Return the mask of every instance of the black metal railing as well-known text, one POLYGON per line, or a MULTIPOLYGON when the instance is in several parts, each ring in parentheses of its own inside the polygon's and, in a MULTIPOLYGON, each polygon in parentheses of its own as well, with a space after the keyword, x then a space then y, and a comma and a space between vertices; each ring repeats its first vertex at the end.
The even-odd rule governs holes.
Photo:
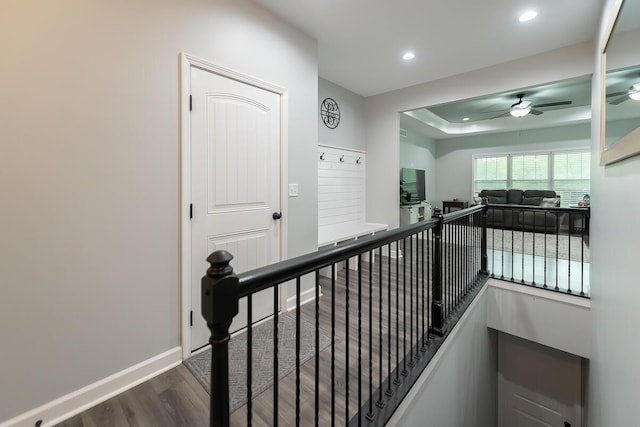
MULTIPOLYGON (((487 237, 485 224, 488 210, 485 204, 444 215, 437 212, 433 219, 336 246, 241 274, 234 274, 230 263, 234 256, 225 251, 216 251, 207 258, 211 266, 202 280, 202 313, 211 331, 212 360, 211 375, 211 426, 250 425, 258 418, 264 423, 276 426, 280 423, 327 425, 385 425, 461 314, 487 279, 487 237), (253 297, 257 293, 268 289, 273 291, 273 312, 269 327, 272 331, 272 344, 268 349, 272 369, 270 387, 257 395, 254 384, 258 375, 253 365, 256 355, 254 334, 253 297), (243 297, 247 300, 246 327, 244 331, 246 375, 240 382, 246 387, 246 402, 242 408, 230 414, 229 345, 229 328, 243 297), (279 293, 282 285, 295 289, 295 310, 286 311, 281 307, 279 293), (281 319, 295 314, 295 336, 293 342, 281 334, 281 319), (303 356, 302 340, 307 339, 306 327, 313 338, 311 353, 303 356), (313 294, 312 302, 303 305, 299 299, 304 287, 313 294), (282 360, 289 344, 295 354, 287 366, 282 360)), ((240 379, 232 378, 231 384, 237 385, 240 379)))
POLYGON ((488 205, 487 224, 487 243, 488 267, 492 277, 504 280, 586 297, 589 293, 590 282, 589 277, 590 256, 589 245, 590 208, 537 207, 520 205, 488 205))

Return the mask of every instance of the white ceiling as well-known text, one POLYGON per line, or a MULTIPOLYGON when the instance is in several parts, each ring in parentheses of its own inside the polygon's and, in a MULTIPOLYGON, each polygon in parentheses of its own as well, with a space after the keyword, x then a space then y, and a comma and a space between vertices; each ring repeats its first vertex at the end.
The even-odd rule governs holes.
POLYGON ((365 97, 478 69, 594 39, 602 6, 602 0, 388 0, 253 0, 318 41, 320 76, 365 97), (528 8, 536 9, 540 14, 535 20, 525 23, 518 23, 517 16, 528 8), (406 50, 415 51, 416 59, 406 62, 400 58, 406 50))

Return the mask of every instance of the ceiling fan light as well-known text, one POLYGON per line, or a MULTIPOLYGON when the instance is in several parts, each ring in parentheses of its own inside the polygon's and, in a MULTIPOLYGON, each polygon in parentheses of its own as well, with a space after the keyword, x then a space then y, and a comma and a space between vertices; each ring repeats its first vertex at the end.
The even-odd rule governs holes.
POLYGON ((521 99, 521 101, 511 106, 510 110, 510 114, 514 117, 519 117, 517 118, 523 117, 530 113, 531 109, 531 102, 529 101, 522 101, 521 99))
POLYGON ((630 88, 629 93, 629 97, 633 100, 640 101, 640 82, 635 84, 630 88))
POLYGON ((526 109, 519 108, 515 108, 510 110, 510 114, 514 117, 516 117, 518 118, 526 116, 531 110, 531 108, 524 108, 526 109))

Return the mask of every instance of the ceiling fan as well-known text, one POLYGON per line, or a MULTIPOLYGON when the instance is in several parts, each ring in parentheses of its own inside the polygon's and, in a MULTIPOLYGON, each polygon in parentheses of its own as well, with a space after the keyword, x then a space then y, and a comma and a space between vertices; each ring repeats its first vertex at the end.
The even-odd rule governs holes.
POLYGON ((530 113, 534 115, 540 115, 544 113, 540 108, 545 108, 557 106, 571 105, 573 101, 562 101, 533 105, 531 101, 524 100, 525 94, 521 93, 516 95, 518 101, 510 106, 510 110, 492 119, 509 116, 509 115, 520 118, 525 116, 530 113))
POLYGON ((617 105, 630 99, 636 100, 640 100, 640 82, 634 84, 626 91, 616 92, 607 94, 607 98, 612 97, 619 97, 613 100, 609 101, 608 100, 608 104, 613 105, 617 105))

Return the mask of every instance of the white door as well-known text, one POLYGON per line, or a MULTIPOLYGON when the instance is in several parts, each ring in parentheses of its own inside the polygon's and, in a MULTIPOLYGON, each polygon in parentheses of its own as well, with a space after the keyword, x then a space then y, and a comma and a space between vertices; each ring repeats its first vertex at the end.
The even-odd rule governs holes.
MULTIPOLYGON (((193 323, 191 330, 191 351, 207 345, 210 333, 201 314, 201 278, 208 267, 207 256, 215 250, 225 249, 235 257, 231 264, 235 272, 239 273, 280 261, 280 221, 273 219, 273 212, 280 212, 281 98, 278 94, 191 66, 191 93, 192 97, 191 132, 192 243, 191 284, 193 323)), ((273 290, 266 290, 253 297, 253 322, 273 314, 273 290)), ((231 328, 233 332, 247 325, 246 298, 241 300, 239 315, 235 318, 231 328)))
POLYGON ((506 334, 499 333, 498 344, 498 427, 582 427, 581 361, 580 357, 547 347, 506 334))

